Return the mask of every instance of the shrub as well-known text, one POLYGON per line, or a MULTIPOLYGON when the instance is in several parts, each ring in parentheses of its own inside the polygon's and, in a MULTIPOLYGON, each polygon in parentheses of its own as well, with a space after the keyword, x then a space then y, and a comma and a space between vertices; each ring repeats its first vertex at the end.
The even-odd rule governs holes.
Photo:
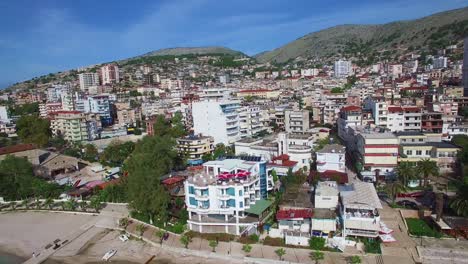
POLYGON ((309 245, 311 249, 316 250, 323 250, 323 249, 325 246, 325 242, 326 242, 324 238, 320 237, 312 237, 309 241, 309 245))
POLYGON ((264 245, 275 246, 284 246, 285 244, 282 238, 274 238, 267 236, 264 240, 264 245))

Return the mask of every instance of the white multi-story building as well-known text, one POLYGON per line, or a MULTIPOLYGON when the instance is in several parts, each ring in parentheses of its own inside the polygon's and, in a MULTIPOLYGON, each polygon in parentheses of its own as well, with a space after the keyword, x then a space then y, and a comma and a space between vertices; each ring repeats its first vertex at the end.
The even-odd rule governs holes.
POLYGON ((10 123, 9 115, 8 114, 8 110, 6 106, 0 106, 0 122, 5 123, 10 123))
POLYGON ((434 69, 440 69, 447 68, 447 57, 440 56, 440 57, 433 58, 433 65, 434 69))
POLYGON ((78 75, 79 77, 80 89, 84 91, 88 89, 91 86, 95 86, 99 85, 99 74, 97 73, 82 73, 78 75))
POLYGON ((334 76, 338 78, 340 78, 347 77, 351 72, 352 68, 351 61, 339 60, 334 62, 334 76))
POLYGON ((201 134, 214 137, 214 144, 222 143, 226 145, 230 145, 241 138, 239 115, 238 110, 240 106, 239 101, 202 101, 192 103, 193 127, 195 134, 201 134))
POLYGON ((266 162, 251 156, 250 161, 239 159, 229 159, 210 161, 203 164, 203 171, 188 178, 185 182, 184 188, 185 192, 185 201, 189 216, 188 225, 190 230, 202 233, 228 233, 238 235, 247 234, 255 232, 257 227, 270 214, 269 209, 271 202, 267 200, 268 192, 273 189, 273 180, 267 171, 266 162))
POLYGON ((254 136, 255 135, 264 129, 262 122, 261 123, 260 107, 256 106, 247 106, 239 109, 239 116, 240 126, 241 138, 250 137, 254 136))
POLYGON ((65 140, 70 141, 82 141, 88 139, 88 132, 87 128, 86 119, 83 113, 78 111, 58 111, 51 114, 50 126, 53 136, 61 135, 65 140))
POLYGON ((316 208, 331 209, 335 209, 337 208, 339 199, 338 200, 339 195, 338 184, 334 181, 318 181, 316 188, 315 186, 314 203, 314 207, 316 208))
POLYGON ((404 129, 404 122, 405 120, 403 108, 399 106, 388 106, 387 119, 387 128, 392 132, 403 131, 404 129))
POLYGON ((228 100, 230 96, 230 93, 228 89, 223 87, 206 87, 202 89, 202 93, 200 96, 202 100, 209 101, 228 100))
POLYGON ((112 64, 108 64, 101 67, 101 72, 102 84, 105 85, 115 83, 119 83, 120 79, 119 71, 119 67, 116 65, 112 64))
POLYGON ((345 236, 356 236, 376 238, 379 234, 380 228, 380 215, 378 210, 383 209, 373 184, 371 183, 357 181, 350 185, 343 187, 340 191, 341 201, 342 201, 340 210, 343 220, 343 230, 345 236))
POLYGON ((317 169, 318 172, 333 171, 342 172, 346 172, 345 159, 345 147, 341 145, 335 144, 330 144, 332 145, 327 145, 322 149, 316 152, 317 158, 316 157, 317 169))
POLYGON ((96 96, 89 96, 86 101, 84 106, 85 110, 86 113, 90 113, 97 114, 101 117, 101 122, 102 122, 104 126, 112 124, 112 117, 110 111, 110 105, 109 96, 105 95, 100 95, 96 96))

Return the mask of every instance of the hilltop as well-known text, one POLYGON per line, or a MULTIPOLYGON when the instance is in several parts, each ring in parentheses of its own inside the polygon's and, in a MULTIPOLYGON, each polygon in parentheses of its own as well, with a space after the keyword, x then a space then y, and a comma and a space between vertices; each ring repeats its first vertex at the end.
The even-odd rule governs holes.
POLYGON ((459 9, 439 13, 419 19, 406 21, 399 21, 385 24, 373 25, 341 25, 308 34, 300 38, 274 50, 267 52, 263 52, 254 56, 259 62, 272 62, 283 63, 299 57, 308 58, 329 58, 342 56, 347 57, 359 56, 363 54, 372 55, 387 51, 395 55, 408 50, 424 50, 429 51, 439 49, 462 40, 464 36, 468 35, 468 7, 459 9))
POLYGON ((154 56, 174 56, 189 55, 193 54, 193 55, 216 54, 221 54, 237 56, 241 55, 246 56, 242 52, 230 49, 230 48, 218 46, 208 46, 204 47, 180 47, 161 49, 154 51, 149 52, 137 57, 154 56))

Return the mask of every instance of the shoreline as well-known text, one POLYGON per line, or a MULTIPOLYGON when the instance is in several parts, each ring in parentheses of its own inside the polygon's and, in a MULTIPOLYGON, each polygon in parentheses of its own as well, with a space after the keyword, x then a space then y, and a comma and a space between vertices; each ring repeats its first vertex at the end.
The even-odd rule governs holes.
POLYGON ((2 245, 0 245, 0 263, 12 264, 21 263, 22 263, 27 260, 27 259, 28 258, 23 255, 18 254, 15 251, 5 247, 2 245))

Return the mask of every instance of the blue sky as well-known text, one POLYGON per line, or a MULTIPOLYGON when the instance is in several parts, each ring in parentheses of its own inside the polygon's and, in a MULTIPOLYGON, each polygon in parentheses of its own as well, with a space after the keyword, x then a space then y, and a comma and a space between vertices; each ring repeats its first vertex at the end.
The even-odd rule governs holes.
POLYGON ((141 0, 128 1, 106 0, 63 0, 59 1, 47 0, 6 0, 0 2, 0 87, 40 75, 87 65, 125 58, 162 48, 172 47, 217 45, 239 50, 251 55, 278 47, 311 32, 341 24, 367 24, 384 23, 404 19, 414 19, 442 11, 468 6, 468 0, 362 0, 358 1, 342 0, 286 0, 282 1, 268 0, 238 0, 234 1, 212 0, 141 0))

